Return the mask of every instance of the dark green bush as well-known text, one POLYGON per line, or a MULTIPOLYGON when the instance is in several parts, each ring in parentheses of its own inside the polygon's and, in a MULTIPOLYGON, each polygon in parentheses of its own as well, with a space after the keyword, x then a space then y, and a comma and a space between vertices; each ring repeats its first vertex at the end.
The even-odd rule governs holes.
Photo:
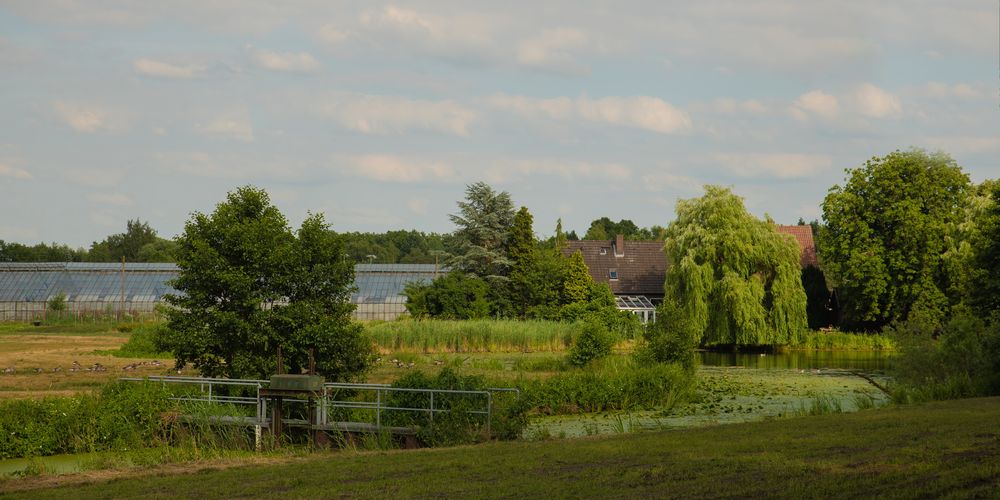
POLYGON ((899 402, 946 399, 1000 394, 1000 318, 996 317, 989 323, 967 313, 958 313, 937 334, 933 324, 916 320, 890 326, 885 332, 895 340, 899 354, 893 362, 893 374, 897 383, 892 396, 899 402))
MULTIPOLYGON (((487 416, 468 412, 486 410, 486 400, 483 396, 440 392, 434 393, 434 412, 432 420, 430 412, 430 394, 425 392, 393 392, 388 398, 388 405, 394 407, 427 409, 427 411, 407 411, 399 410, 383 413, 383 424, 394 426, 409 426, 418 428, 418 438, 425 444, 431 446, 450 445, 482 441, 490 437, 486 432, 487 416)), ((486 380, 479 376, 462 376, 449 368, 444 368, 435 376, 429 376, 417 370, 397 379, 392 385, 397 388, 484 391, 488 388, 486 380)), ((528 409, 511 394, 495 394, 492 417, 489 423, 492 436, 502 439, 515 439, 527 423, 525 414, 528 409)))
POLYGON ((689 370, 693 370, 696 364, 696 356, 695 351, 700 335, 695 325, 684 315, 679 313, 671 303, 666 303, 658 308, 657 315, 657 321, 647 327, 643 335, 644 342, 636 349, 636 357, 640 362, 648 364, 655 363, 678 363, 689 370))
POLYGON ((490 313, 491 307, 488 297, 490 289, 484 280, 458 271, 453 271, 427 284, 411 284, 406 287, 404 293, 408 298, 406 305, 408 312, 415 317, 431 317, 445 319, 475 319, 487 317, 490 313))
POLYGON ((614 345, 618 339, 613 335, 603 323, 596 321, 587 321, 583 326, 582 332, 577 338, 570 350, 568 357, 570 363, 576 366, 583 366, 594 360, 600 359, 611 354, 614 345))

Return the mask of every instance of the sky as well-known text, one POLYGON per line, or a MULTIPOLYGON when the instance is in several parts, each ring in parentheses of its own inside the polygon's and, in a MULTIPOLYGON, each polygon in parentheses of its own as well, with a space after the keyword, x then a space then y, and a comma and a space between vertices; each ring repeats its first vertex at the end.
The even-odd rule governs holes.
POLYGON ((265 188, 294 227, 309 213, 323 213, 335 231, 385 231, 395 229, 447 232, 467 184, 483 180, 531 210, 539 236, 552 235, 558 218, 581 235, 595 218, 630 219, 641 226, 670 224, 677 200, 701 196, 705 183, 731 186, 752 213, 786 223, 819 218, 825 193, 869 158, 913 147, 948 152, 975 182, 1000 176, 1000 5, 999 1, 666 1, 323 1, 181 0, 163 2, 0 0, 0 239, 24 243, 57 242, 82 247, 124 230, 126 219, 146 220, 165 238, 180 233, 193 212, 209 212, 233 189, 249 184, 265 188))

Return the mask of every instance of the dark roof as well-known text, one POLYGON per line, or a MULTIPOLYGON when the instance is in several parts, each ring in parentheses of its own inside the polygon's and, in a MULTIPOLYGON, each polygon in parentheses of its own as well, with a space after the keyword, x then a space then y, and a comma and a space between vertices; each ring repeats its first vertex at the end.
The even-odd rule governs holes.
POLYGON ((636 295, 663 296, 667 264, 662 242, 636 241, 623 241, 624 251, 617 248, 616 240, 581 240, 567 242, 567 246, 563 248, 563 254, 568 256, 579 250, 582 254, 591 276, 596 282, 609 284, 613 292, 618 295, 636 295), (611 270, 617 271, 617 280, 610 280, 611 270), (605 255, 601 255, 601 249, 605 249, 605 255))
POLYGON ((817 254, 811 225, 776 225, 777 232, 793 236, 796 240, 800 248, 800 264, 802 268, 813 266, 818 266, 817 254))

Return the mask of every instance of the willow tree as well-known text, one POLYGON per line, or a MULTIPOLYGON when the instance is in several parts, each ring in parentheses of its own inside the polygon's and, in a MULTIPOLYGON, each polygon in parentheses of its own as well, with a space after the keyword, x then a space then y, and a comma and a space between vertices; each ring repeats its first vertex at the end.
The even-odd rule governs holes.
POLYGON ((706 186, 706 194, 701 198, 678 201, 677 219, 667 228, 665 250, 669 264, 665 286, 665 301, 697 331, 702 331, 701 342, 707 345, 729 344, 738 345, 772 345, 798 342, 800 333, 807 329, 806 298, 800 279, 799 248, 791 237, 777 233, 772 223, 759 220, 746 211, 742 199, 724 187, 706 186))

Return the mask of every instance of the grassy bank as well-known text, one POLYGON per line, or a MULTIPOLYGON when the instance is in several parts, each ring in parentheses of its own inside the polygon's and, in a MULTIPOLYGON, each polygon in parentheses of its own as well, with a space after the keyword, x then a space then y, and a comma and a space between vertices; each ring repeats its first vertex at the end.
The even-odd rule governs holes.
POLYGON ((1000 485, 1000 440, 994 423, 1000 419, 1000 398, 954 401, 842 415, 828 415, 680 431, 663 431, 574 440, 499 443, 450 449, 323 455, 286 464, 213 470, 200 466, 196 474, 157 475, 156 470, 110 482, 91 477, 62 479, 78 483, 63 487, 17 493, 11 490, 31 487, 31 479, 2 484, 13 498, 137 497, 162 498, 249 497, 316 498, 336 496, 393 497, 429 496, 480 497, 785 497, 796 498, 907 497, 991 497, 1000 485))

